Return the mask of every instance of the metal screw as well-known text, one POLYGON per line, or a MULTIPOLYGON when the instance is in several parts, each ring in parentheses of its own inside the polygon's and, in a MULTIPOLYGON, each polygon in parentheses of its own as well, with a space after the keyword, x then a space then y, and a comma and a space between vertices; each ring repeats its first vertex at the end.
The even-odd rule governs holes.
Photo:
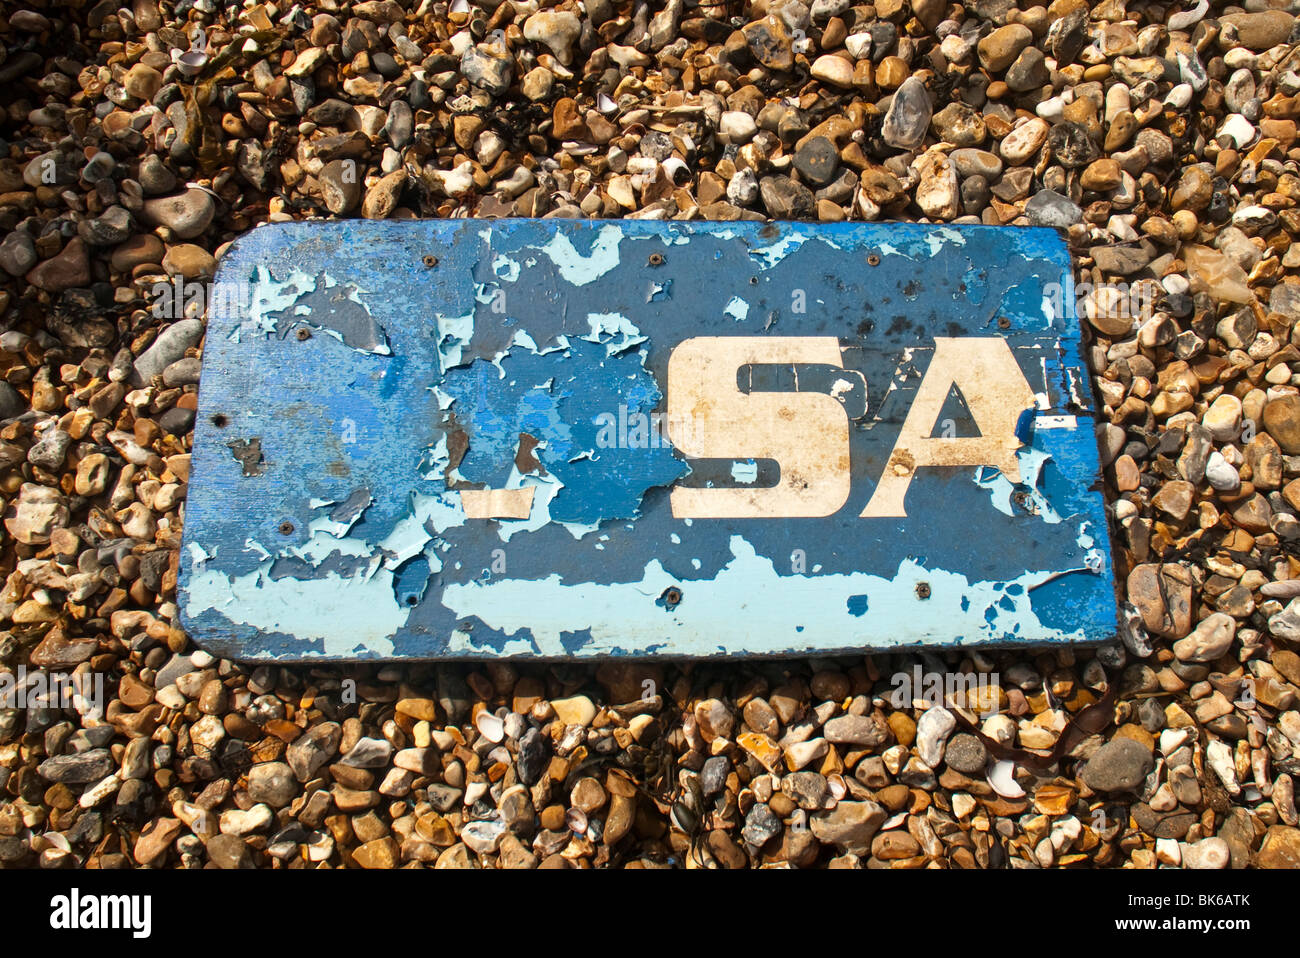
POLYGON ((670 587, 663 592, 662 597, 666 607, 670 610, 680 603, 683 597, 682 592, 678 587, 670 587))
POLYGON ((291 521, 283 521, 279 527, 279 532, 283 535, 289 535, 293 533, 295 527, 291 521))
POLYGON ((928 582, 921 582, 916 585, 916 594, 918 598, 923 600, 928 599, 931 595, 931 588, 928 582))
POLYGON ((649 265, 657 267, 661 265, 665 262, 665 258, 662 253, 654 252, 649 255, 648 260, 649 265))
POLYGON ((1008 329, 1011 325, 1011 320, 1007 317, 1003 316, 998 318, 997 324, 1000 329, 1008 329))
POLYGON ((305 341, 311 338, 311 334, 310 330, 304 327, 300 327, 296 332, 296 336, 299 341, 305 341))
POLYGON ((873 267, 879 265, 880 261, 879 255, 873 253, 868 255, 867 260, 868 265, 873 266, 873 267))
POLYGON ((422 259, 423 265, 428 268, 432 268, 437 266, 439 262, 438 257, 431 254, 424 256, 422 259))

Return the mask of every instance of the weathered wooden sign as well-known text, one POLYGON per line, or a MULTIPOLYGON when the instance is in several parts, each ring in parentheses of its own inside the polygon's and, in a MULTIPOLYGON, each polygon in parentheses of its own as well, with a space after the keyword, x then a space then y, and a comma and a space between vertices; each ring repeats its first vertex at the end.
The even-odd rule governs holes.
POLYGON ((276 225, 253 230, 224 256, 211 298, 185 526, 179 604, 186 629, 213 652, 240 659, 306 659, 773 655, 1018 643, 1100 642, 1115 634, 1116 614, 1088 374, 1082 360, 1067 247, 1053 230, 849 224, 455 220, 276 225))

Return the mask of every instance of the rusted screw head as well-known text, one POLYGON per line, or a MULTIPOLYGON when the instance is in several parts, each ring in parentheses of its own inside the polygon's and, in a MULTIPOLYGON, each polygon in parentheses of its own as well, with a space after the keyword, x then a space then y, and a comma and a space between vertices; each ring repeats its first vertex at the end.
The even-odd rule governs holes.
POLYGON ((868 265, 873 266, 873 267, 879 265, 880 261, 879 255, 873 253, 868 255, 867 260, 868 265))
POLYGON ((293 533, 295 527, 293 523, 286 520, 279 525, 279 532, 283 535, 289 535, 293 533))
POLYGON ((1007 317, 1003 316, 998 318, 997 324, 1000 329, 1008 329, 1011 325, 1011 320, 1007 317))
POLYGON ((665 258, 662 253, 654 252, 649 255, 648 262, 650 266, 660 266, 665 262, 665 258))
POLYGON ((916 587, 916 594, 918 598, 923 600, 928 599, 931 595, 931 588, 928 582, 919 582, 916 587))
POLYGON ((296 331, 296 336, 299 341, 305 341, 311 338, 312 335, 310 330, 305 327, 301 327, 296 331))
POLYGON ((671 609, 680 603, 682 599, 682 591, 676 587, 668 587, 661 596, 666 608, 671 609))
POLYGON ((422 259, 423 265, 428 268, 432 268, 437 266, 439 262, 438 257, 431 254, 427 254, 422 259))

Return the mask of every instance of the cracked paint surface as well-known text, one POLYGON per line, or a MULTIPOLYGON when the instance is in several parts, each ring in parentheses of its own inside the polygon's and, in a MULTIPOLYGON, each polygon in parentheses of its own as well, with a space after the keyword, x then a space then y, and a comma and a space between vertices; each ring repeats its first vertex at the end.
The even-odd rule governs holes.
MULTIPOLYGON (((247 285, 248 301, 213 305, 204 360, 179 593, 182 621, 198 642, 223 655, 243 659, 477 658, 507 656, 804 654, 865 649, 1103 641, 1114 635, 1116 616, 1090 396, 1075 317, 1057 314, 1054 302, 1073 303, 1068 254, 1054 231, 869 224, 678 223, 476 220, 275 225, 251 231, 222 258, 218 279, 247 285), (849 422, 851 493, 843 508, 826 518, 677 519, 669 507, 670 487, 759 488, 777 483, 779 463, 761 458, 686 459, 662 433, 668 359, 677 344, 697 336, 837 337, 843 366, 752 365, 737 372, 741 392, 817 392, 837 400, 849 422), (1023 417, 1018 482, 989 466, 920 468, 911 480, 905 518, 861 518, 933 355, 935 337, 1005 337, 1036 401, 1023 417), (529 493, 527 518, 468 518, 461 493, 491 489, 529 493), (672 586, 683 598, 671 608, 661 597, 672 586), (1063 298, 1043 295, 1053 282, 1067 288, 1063 298)), ((978 425, 955 389, 933 435, 980 436, 978 425)))
POLYGON ((642 354, 629 352, 629 344, 610 354, 613 345, 645 340, 622 327, 604 327, 590 341, 572 340, 567 350, 542 353, 515 348, 497 365, 481 360, 449 370, 439 387, 451 400, 443 429, 463 428, 469 446, 456 471, 464 481, 497 486, 510 475, 520 434, 546 438, 534 452, 543 469, 566 487, 589 492, 559 494, 549 508, 552 522, 588 524, 605 519, 636 518, 642 497, 651 487, 666 485, 691 470, 665 446, 640 445, 635 436, 626 436, 625 448, 602 449, 600 416, 626 410, 624 418, 650 415, 663 399, 661 391, 642 364, 642 354))

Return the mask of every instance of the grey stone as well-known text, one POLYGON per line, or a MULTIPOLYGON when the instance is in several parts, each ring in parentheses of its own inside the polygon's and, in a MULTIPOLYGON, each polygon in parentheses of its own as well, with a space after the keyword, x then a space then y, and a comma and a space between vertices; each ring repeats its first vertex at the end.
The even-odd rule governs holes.
POLYGON ((358 740, 340 762, 344 765, 362 768, 379 768, 387 765, 393 753, 393 746, 385 738, 363 737, 358 740))
POLYGON ((459 670, 448 665, 437 669, 437 696, 439 705, 450 721, 454 722, 467 714, 471 706, 471 692, 459 670))
POLYGON ((101 150, 93 155, 82 169, 81 176, 84 182, 92 185, 103 180, 109 179, 116 166, 116 161, 111 154, 101 150))
POLYGON ((1074 9, 1052 23, 1047 35, 1047 45, 1053 56, 1062 67, 1072 63, 1087 43, 1088 9, 1074 9))
POLYGON ((961 196, 963 212, 968 215, 975 215, 981 212, 988 204, 991 194, 986 178, 979 174, 968 177, 961 182, 961 196))
POLYGON ((968 733, 958 733, 948 741, 944 754, 945 761, 949 768, 966 775, 979 774, 984 770, 988 757, 986 748, 977 737, 968 733))
POLYGON ((166 368, 184 356, 186 350, 198 343, 203 333, 203 323, 197 319, 185 319, 174 323, 162 332, 151 345, 134 363, 133 385, 140 386, 148 384, 154 376, 162 374, 166 368))
POLYGON ((409 105, 404 100, 395 100, 389 107, 385 131, 390 143, 394 149, 400 150, 410 144, 413 132, 413 113, 409 105))
POLYGON ((308 782, 337 752, 342 735, 341 726, 335 722, 325 722, 311 728, 286 748, 285 759, 294 774, 300 782, 308 782))
POLYGON ((1275 636, 1288 641, 1300 641, 1300 597, 1292 600, 1283 610, 1270 617, 1268 621, 1269 630, 1275 636))
POLYGON ((970 147, 953 150, 949 156, 959 176, 964 178, 977 175, 981 176, 987 180, 992 180, 1000 176, 1003 170, 1003 163, 995 153, 970 147))
POLYGON ((1105 273, 1126 276, 1131 275, 1146 267, 1154 257, 1155 253, 1154 247, 1146 240, 1136 245, 1121 245, 1092 247, 1089 252, 1097 266, 1105 273))
POLYGON ((760 192, 764 206, 771 217, 775 219, 790 219, 811 216, 815 209, 815 199, 811 190, 786 176, 766 176, 760 182, 760 192))
POLYGON ((460 805, 464 790, 442 783, 432 783, 426 789, 428 802, 440 813, 445 813, 460 805))
POLYGON ((1269 296, 1269 311, 1280 313, 1292 319, 1300 319, 1300 283, 1279 282, 1272 289, 1269 296))
POLYGON ((465 50, 460 62, 461 72, 470 82, 494 95, 503 94, 510 87, 513 59, 506 53, 484 45, 471 45, 465 50))
POLYGON ((549 761, 549 749, 546 740, 537 728, 529 728, 520 739, 516 763, 520 781, 531 787, 539 780, 549 761))
POLYGON ((1026 203, 1025 212, 1032 225, 1059 228, 1067 228, 1071 225, 1082 222, 1083 212, 1081 208, 1067 197, 1050 190, 1042 190, 1036 194, 1026 203))
POLYGON ((757 176, 752 169, 747 168, 736 173, 728 183, 726 193, 728 201, 736 206, 743 207, 750 205, 759 198, 759 184, 757 176))
POLYGON ((297 793, 299 787, 294 774, 289 765, 283 762, 267 762, 252 766, 248 773, 248 795, 255 802, 262 802, 276 809, 287 806, 297 793))
POLYGON ((898 149, 912 150, 923 142, 932 118, 932 103, 923 81, 913 76, 906 79, 894 94, 881 128, 881 136, 887 144, 898 149))
POLYGON ((230 870, 253 867, 250 851, 243 839, 235 835, 218 834, 211 837, 207 842, 206 849, 209 860, 219 868, 230 870))
POLYGON ((699 776, 701 789, 705 797, 709 797, 723 790, 728 775, 730 771, 730 762, 726 756, 719 755, 707 759, 701 769, 699 776))
POLYGON ((57 471, 63 464, 72 439, 68 433, 59 429, 55 429, 50 431, 29 449, 27 456, 29 462, 49 472, 57 471))
POLYGON ((28 407, 26 402, 13 386, 0 379, 0 421, 21 415, 28 407))
POLYGON ((23 171, 23 180, 28 187, 35 189, 41 186, 68 186, 76 181, 77 175, 68 157, 60 151, 54 150, 37 156, 27 163, 23 171))
POLYGON ((78 226, 78 234, 87 245, 99 247, 115 245, 123 242, 131 236, 133 226, 131 216, 125 208, 116 205, 109 208, 98 218, 91 220, 83 220, 78 226))
POLYGON ((810 9, 810 15, 813 22, 824 23, 832 17, 839 16, 849 9, 851 0, 813 0, 810 9))
POLYGON ((323 199, 328 210, 337 215, 344 215, 352 211, 360 201, 362 192, 361 173, 355 160, 347 159, 336 159, 324 165, 319 176, 319 181, 323 199))
POLYGON ((1143 745, 1129 738, 1116 738, 1100 747, 1088 761, 1082 773, 1083 780, 1093 790, 1101 792, 1117 792, 1134 791, 1140 787, 1152 766, 1152 755, 1143 745))
POLYGON ((1007 71, 1005 81, 1010 89, 1017 92, 1027 92, 1043 86, 1050 80, 1050 72, 1046 65, 1043 52, 1034 45, 1023 50, 1007 71))
POLYGON ((23 276, 36 264, 38 258, 32 239, 27 233, 16 230, 7 234, 0 243, 0 267, 13 276, 23 276))
POLYGON ((874 747, 881 745, 890 738, 888 727, 869 716, 846 715, 830 719, 825 725, 823 731, 824 737, 832 743, 874 747))
POLYGON ((165 411, 157 419, 158 424, 165 434, 176 436, 182 436, 192 428, 195 418, 195 411, 178 406, 165 411))
POLYGON ((215 201, 208 191, 197 188, 191 188, 176 195, 146 199, 143 205, 143 214, 146 221, 155 226, 165 226, 181 239, 191 239, 200 236, 212 222, 216 211, 215 201))
POLYGON ((829 787, 825 776, 813 771, 798 771, 785 776, 781 782, 781 792, 799 807, 806 810, 819 810, 823 808, 829 795, 829 787))
POLYGON ((197 384, 200 378, 201 360, 197 357, 185 357, 167 366, 163 374, 163 380, 166 386, 180 386, 197 384))
POLYGON ((811 816, 810 825, 814 836, 824 843, 833 844, 846 851, 865 852, 869 850, 871 839, 886 819, 886 810, 880 805, 871 801, 840 801, 833 810, 815 813, 811 816))
POLYGON ((756 803, 747 815, 741 833, 743 839, 752 846, 760 847, 780 833, 782 829, 781 822, 766 804, 756 803))
POLYGON ((1079 168, 1087 165, 1100 156, 1100 150, 1091 138, 1087 127, 1080 123, 1064 122, 1056 125, 1049 131, 1047 143, 1057 161, 1067 168, 1079 168))
POLYGON ((146 195, 153 196, 160 196, 169 193, 175 189, 177 184, 177 178, 163 163, 160 157, 155 154, 150 154, 141 162, 137 179, 146 195))
POLYGON ((805 181, 819 187, 829 183, 834 176, 838 165, 838 153, 833 143, 826 137, 819 136, 811 139, 795 152, 793 164, 805 181))
POLYGON ((48 758, 39 765, 37 771, 47 781, 66 784, 85 784, 98 781, 117 770, 111 754, 106 748, 98 748, 79 753, 48 758))

